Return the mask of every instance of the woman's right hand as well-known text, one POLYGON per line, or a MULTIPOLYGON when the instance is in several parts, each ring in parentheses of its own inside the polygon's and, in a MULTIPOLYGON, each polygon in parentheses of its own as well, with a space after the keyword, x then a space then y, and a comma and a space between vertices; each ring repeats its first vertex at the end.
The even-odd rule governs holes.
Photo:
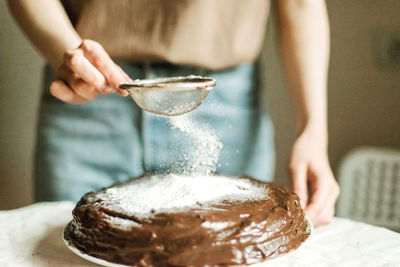
POLYGON ((129 94, 126 91, 118 89, 120 83, 123 82, 131 81, 128 75, 117 65, 113 61, 101 45, 95 41, 89 40, 83 40, 77 48, 70 50, 64 53, 64 60, 60 67, 56 70, 56 80, 51 83, 50 87, 50 91, 53 96, 65 102, 78 104, 88 102, 94 99, 100 94, 109 94, 115 90, 122 96, 126 96, 129 94))

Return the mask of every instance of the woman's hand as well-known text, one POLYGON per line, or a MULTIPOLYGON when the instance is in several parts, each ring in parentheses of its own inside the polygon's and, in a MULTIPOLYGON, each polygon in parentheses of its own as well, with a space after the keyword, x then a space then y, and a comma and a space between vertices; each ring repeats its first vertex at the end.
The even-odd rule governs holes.
POLYGON ((128 76, 119 66, 115 64, 107 53, 99 43, 91 40, 83 40, 77 48, 70 50, 64 53, 64 60, 60 67, 56 70, 56 80, 51 83, 50 87, 50 91, 53 96, 65 102, 74 103, 83 103, 88 102, 94 99, 100 94, 109 94, 115 90, 122 96, 129 95, 126 91, 118 89, 120 83, 132 80, 128 76))
POLYGON ((122 95, 127 95, 126 91, 118 90, 119 83, 130 80, 128 76, 114 63, 99 43, 89 40, 83 40, 75 30, 61 2, 57 1, 37 0, 33 1, 27 0, 8 0, 10 10, 16 20, 32 42, 56 71, 56 80, 50 86, 50 91, 53 96, 63 101, 73 103, 82 103, 87 102, 96 98, 98 94, 107 94, 115 90, 122 95))
POLYGON ((306 129, 298 138, 295 143, 292 150, 290 159, 289 168, 293 190, 298 195, 307 216, 313 223, 316 226, 325 224, 329 224, 334 214, 335 208, 335 203, 339 195, 340 189, 335 179, 329 164, 327 152, 327 146, 325 141, 312 131, 306 129), (308 199, 308 184, 310 187, 311 193, 311 197, 308 199))

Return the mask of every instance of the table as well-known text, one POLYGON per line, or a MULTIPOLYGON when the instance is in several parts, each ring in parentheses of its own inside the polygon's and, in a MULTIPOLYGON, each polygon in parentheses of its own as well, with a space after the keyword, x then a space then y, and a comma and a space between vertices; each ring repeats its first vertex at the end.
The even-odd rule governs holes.
MULTIPOLYGON (((61 235, 64 227, 72 218, 71 212, 74 206, 73 202, 44 202, 13 210, 5 211, 0 211, 0 266, 28 266, 56 266, 61 267, 96 266, 70 252, 65 246, 62 240, 61 235)), ((254 265, 251 267, 288 266, 382 266, 389 267, 400 266, 400 234, 387 229, 341 218, 334 218, 330 225, 316 228, 308 241, 297 250, 287 255, 259 264, 254 265)))

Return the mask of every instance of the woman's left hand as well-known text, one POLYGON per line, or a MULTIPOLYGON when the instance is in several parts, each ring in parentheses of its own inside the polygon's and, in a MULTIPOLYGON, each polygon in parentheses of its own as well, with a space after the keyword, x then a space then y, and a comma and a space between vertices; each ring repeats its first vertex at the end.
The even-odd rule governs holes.
POLYGON ((289 164, 289 168, 291 179, 292 189, 299 197, 307 217, 312 221, 315 226, 329 224, 334 216, 335 206, 336 201, 339 195, 340 189, 335 179, 329 164, 327 149, 327 145, 325 141, 312 131, 306 129, 297 139, 292 149, 289 164), (308 195, 308 186, 310 187, 310 199, 308 195))

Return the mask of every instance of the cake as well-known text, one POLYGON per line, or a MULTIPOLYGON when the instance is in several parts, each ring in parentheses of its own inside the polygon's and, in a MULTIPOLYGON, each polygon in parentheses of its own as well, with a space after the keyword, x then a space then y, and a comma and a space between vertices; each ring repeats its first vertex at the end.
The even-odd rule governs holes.
POLYGON ((77 204, 73 211, 73 219, 64 230, 64 238, 70 245, 89 255, 109 262, 132 266, 215 266, 248 265, 264 261, 298 248, 310 236, 310 228, 301 208, 298 196, 283 187, 270 183, 261 182, 249 177, 206 176, 202 177, 169 175, 143 175, 98 191, 85 194, 77 204))

